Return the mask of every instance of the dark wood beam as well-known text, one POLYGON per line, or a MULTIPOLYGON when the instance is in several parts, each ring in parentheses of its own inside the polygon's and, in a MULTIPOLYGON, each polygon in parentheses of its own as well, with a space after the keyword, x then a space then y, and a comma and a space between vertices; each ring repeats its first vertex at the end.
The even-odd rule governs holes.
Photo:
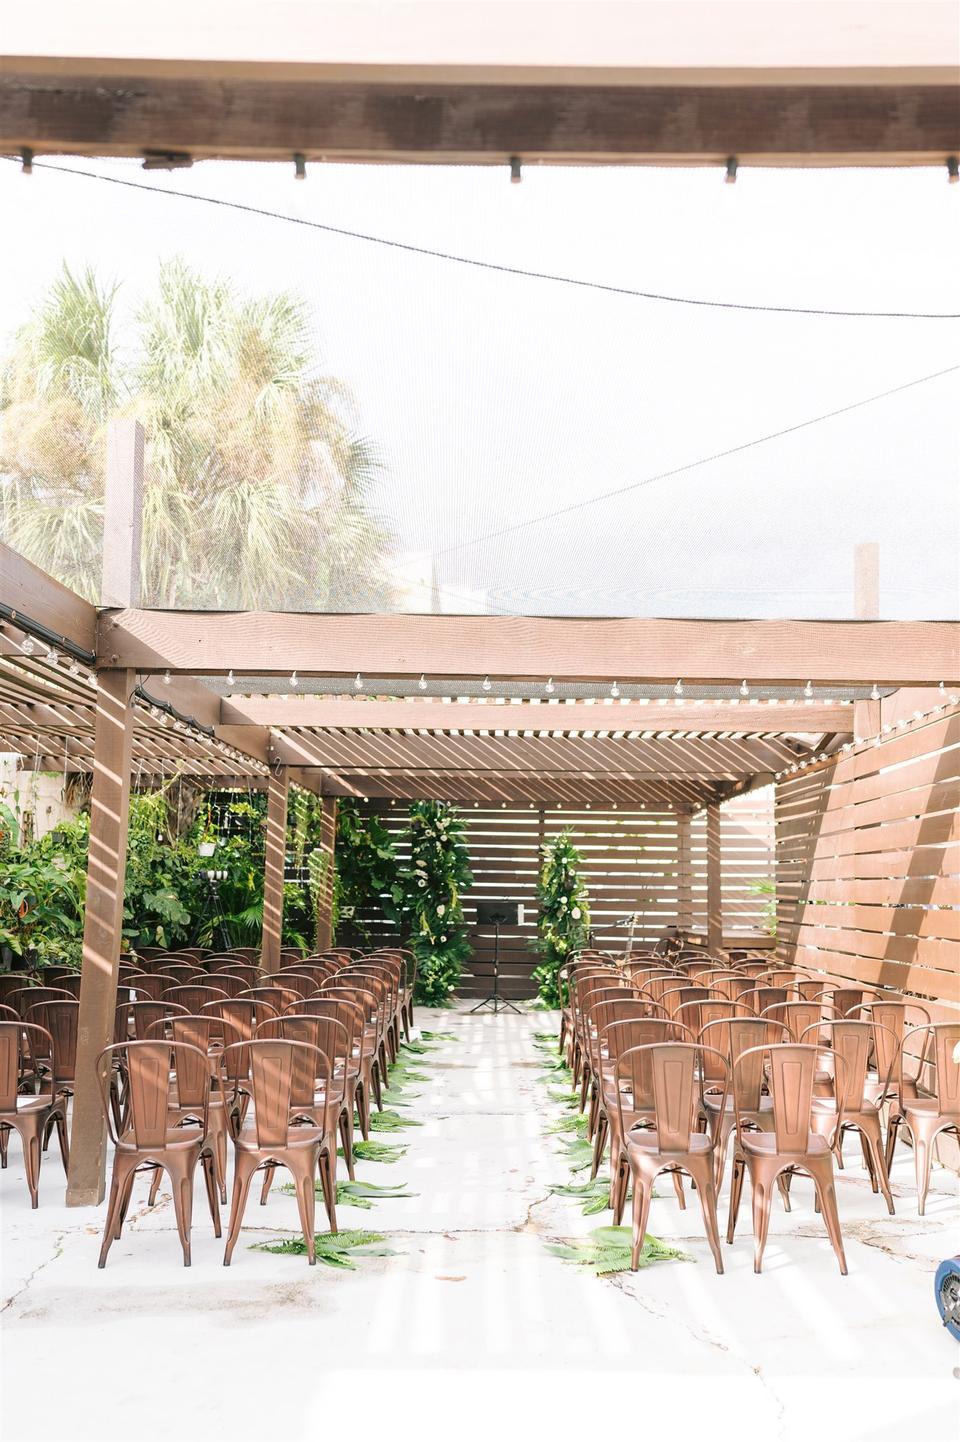
POLYGON ((92 604, 58 582, 13 549, 0 542, 0 603, 24 618, 22 629, 31 629, 26 623, 27 618, 86 652, 93 653, 96 646, 97 611, 92 604))
POLYGON ((134 667, 139 671, 226 674, 228 669, 255 674, 314 674, 374 677, 490 677, 664 683, 679 677, 690 683, 840 684, 916 685, 960 682, 960 623, 947 622, 574 618, 177 612, 128 609, 101 613, 97 639, 101 664, 134 667))
POLYGON ((142 64, 77 63, 24 57, 6 63, 0 75, 0 150, 139 156, 148 151, 249 159, 289 159, 295 151, 312 160, 468 163, 503 163, 515 155, 529 162, 584 163, 722 164, 732 154, 743 164, 901 164, 941 162, 960 147, 956 86, 949 83, 918 83, 893 71, 882 83, 826 70, 807 81, 790 76, 734 79, 721 68, 686 72, 678 79, 600 77, 599 83, 551 83, 548 69, 540 82, 478 83, 472 74, 437 84, 425 72, 413 80, 323 80, 304 67, 247 66, 243 74, 196 62, 149 75, 142 64))

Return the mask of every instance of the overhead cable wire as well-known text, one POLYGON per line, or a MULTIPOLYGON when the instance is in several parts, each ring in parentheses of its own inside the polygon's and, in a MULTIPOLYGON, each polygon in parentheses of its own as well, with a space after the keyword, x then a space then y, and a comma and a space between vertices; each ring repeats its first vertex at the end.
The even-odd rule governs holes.
MULTIPOLYGON (((61 166, 34 160, 33 168, 94 180, 151 194, 187 200, 273 220, 474 269, 647 301, 686 306, 756 313, 842 318, 875 319, 960 320, 960 312, 927 312, 904 310, 862 310, 765 304, 678 295, 641 289, 482 259, 279 212, 237 201, 180 190, 168 190, 142 182, 78 168, 61 166)), ((0 157, 20 166, 18 157, 0 157)))

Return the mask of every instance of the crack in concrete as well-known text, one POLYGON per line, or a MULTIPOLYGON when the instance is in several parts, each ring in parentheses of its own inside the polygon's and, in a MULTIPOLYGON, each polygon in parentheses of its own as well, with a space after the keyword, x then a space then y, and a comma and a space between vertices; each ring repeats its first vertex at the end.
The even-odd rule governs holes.
POLYGON ((0 1308, 0 1314, 13 1307, 16 1302, 27 1293, 38 1275, 62 1255, 66 1236, 70 1234, 67 1230, 56 1233, 54 1244, 54 1249, 51 1255, 37 1265, 27 1276, 18 1290, 7 1299, 0 1308))

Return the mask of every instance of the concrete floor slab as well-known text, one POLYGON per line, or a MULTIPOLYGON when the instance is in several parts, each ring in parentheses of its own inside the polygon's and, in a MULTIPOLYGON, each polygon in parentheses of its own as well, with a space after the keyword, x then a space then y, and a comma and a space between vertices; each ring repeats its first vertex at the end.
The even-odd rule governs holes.
POLYGON ((649 1425, 679 1426, 683 1407, 715 1436, 807 1437, 813 1418, 828 1418, 828 1439, 956 1438, 960 1395, 955 1350, 936 1317, 931 1281, 938 1261, 956 1249, 956 1178, 936 1172, 926 1219, 917 1218, 910 1154, 904 1146, 894 1169, 895 1218, 871 1192, 853 1142, 837 1186, 850 1275, 841 1278, 806 1183, 796 1181, 791 1215, 775 1208, 763 1275, 753 1275, 748 1206, 734 1247, 724 1247, 725 1276, 715 1275, 692 1194, 683 1213, 666 1185, 653 1205, 650 1231, 684 1248, 692 1259, 601 1279, 550 1254, 549 1241, 584 1237, 610 1215, 582 1216, 578 1202, 550 1195, 550 1185, 571 1179, 559 1138, 545 1133, 560 1114, 543 1083, 544 1061, 532 1038, 551 1021, 544 1013, 474 1017, 457 1012, 420 1015, 420 1024, 455 1035, 412 1064, 428 1075, 405 1110, 422 1125, 383 1138, 409 1148, 394 1166, 358 1163, 358 1177, 379 1184, 403 1182, 415 1196, 378 1201, 371 1211, 340 1206, 340 1226, 384 1232, 393 1255, 360 1259, 353 1273, 251 1250, 251 1244, 298 1232, 295 1204, 275 1186, 266 1207, 251 1204, 232 1268, 226 1270, 201 1197, 196 1202, 191 1269, 182 1268, 168 1192, 150 1210, 140 1182, 126 1227, 103 1272, 96 1270, 103 1210, 67 1210, 55 1141, 44 1162, 39 1210, 30 1212, 16 1142, 1 1182, 3 1442, 77 1442, 130 1431, 141 1442, 177 1435, 184 1442, 208 1438, 212 1428, 242 1442, 274 1434, 296 1442, 336 1426, 371 1427, 381 1418, 393 1437, 438 1438, 499 1428, 534 1437, 613 1423, 618 1398, 642 1395, 649 1425), (158 1383, 177 1397, 176 1420, 144 1403, 158 1383))

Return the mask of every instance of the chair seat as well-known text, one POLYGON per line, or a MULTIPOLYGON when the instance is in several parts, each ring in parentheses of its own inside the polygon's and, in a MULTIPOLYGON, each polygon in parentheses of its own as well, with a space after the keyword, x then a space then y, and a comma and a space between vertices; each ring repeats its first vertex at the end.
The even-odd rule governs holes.
MULTIPOLYGON (((937 1098, 931 1097, 921 1097, 914 1099, 904 1099, 902 1110, 909 1122, 911 1114, 919 1116, 937 1116, 941 1111, 941 1107, 937 1098)), ((960 1125, 960 1112, 952 1114, 945 1108, 943 1112, 944 1119, 952 1117, 954 1124, 960 1125)))
MULTIPOLYGON (((758 1156, 777 1155, 777 1139, 774 1133, 758 1132, 756 1133, 744 1133, 741 1138, 741 1145, 744 1151, 758 1156)), ((805 1152, 783 1153, 788 1162, 791 1157, 801 1157, 806 1154, 813 1155, 825 1155, 830 1149, 828 1138, 814 1132, 808 1132, 805 1152)))
POLYGON ((52 1108, 57 1098, 48 1093, 35 1096, 17 1094, 15 1112, 13 1109, 0 1111, 0 1122, 10 1117, 38 1113, 52 1108))
MULTIPOLYGON (((660 1151, 659 1135, 655 1129, 648 1128, 640 1130, 628 1132, 626 1139, 628 1147, 632 1146, 642 1150, 653 1151, 660 1151)), ((711 1150, 713 1142, 707 1133, 691 1132, 688 1139, 687 1151, 691 1153, 705 1153, 711 1150)), ((683 1155, 683 1152, 674 1153, 670 1152, 663 1152, 664 1157, 675 1155, 683 1155)))
MULTIPOLYGON (((706 1092, 703 1098, 705 1109, 714 1113, 720 1113, 721 1094, 706 1092)), ((762 1113, 772 1113, 773 1107, 772 1098, 767 1095, 761 1095, 758 1108, 750 1109, 749 1115, 753 1116, 762 1113)), ((724 1099, 724 1113, 734 1113, 734 1097, 728 1093, 724 1099)))
POLYGON ((289 1127, 287 1142, 277 1143, 275 1148, 267 1144, 261 1145, 257 1139, 256 1122, 246 1122, 235 1137, 236 1146, 241 1150, 252 1152, 263 1152, 268 1153, 275 1150, 279 1152, 290 1149, 299 1149, 317 1145, 323 1141, 326 1134, 325 1127, 314 1125, 289 1127))

